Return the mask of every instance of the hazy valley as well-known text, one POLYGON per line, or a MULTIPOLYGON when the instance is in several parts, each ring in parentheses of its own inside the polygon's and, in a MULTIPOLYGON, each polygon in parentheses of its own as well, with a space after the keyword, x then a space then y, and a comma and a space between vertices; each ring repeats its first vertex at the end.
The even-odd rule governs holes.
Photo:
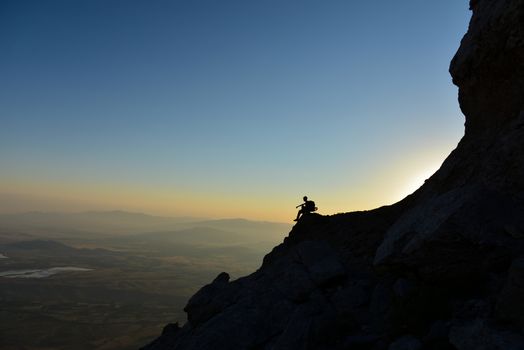
POLYGON ((235 278, 248 274, 260 266, 262 257, 287 234, 291 225, 266 222, 256 222, 239 219, 217 220, 202 220, 187 218, 167 218, 122 212, 88 212, 75 214, 30 213, 0 216, 0 300, 3 306, 0 312, 0 344, 3 349, 135 349, 154 338, 166 323, 175 321, 184 322, 186 317, 183 308, 189 297, 221 271, 229 271, 235 278))

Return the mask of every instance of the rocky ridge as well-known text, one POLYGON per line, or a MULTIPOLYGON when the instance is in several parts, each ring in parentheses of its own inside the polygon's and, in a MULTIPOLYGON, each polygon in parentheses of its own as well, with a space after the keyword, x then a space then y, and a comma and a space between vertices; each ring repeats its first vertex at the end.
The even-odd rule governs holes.
POLYGON ((397 204, 370 211, 324 216, 313 214, 303 217, 284 241, 265 257, 262 266, 251 275, 230 282, 228 273, 222 273, 192 297, 186 307, 188 322, 181 328, 175 324, 166 326, 161 336, 143 349, 152 350, 177 349, 390 349, 524 350, 524 0, 473 0, 469 3, 473 13, 468 31, 451 63, 450 72, 459 90, 459 104, 466 118, 466 134, 441 167, 420 189, 397 204))

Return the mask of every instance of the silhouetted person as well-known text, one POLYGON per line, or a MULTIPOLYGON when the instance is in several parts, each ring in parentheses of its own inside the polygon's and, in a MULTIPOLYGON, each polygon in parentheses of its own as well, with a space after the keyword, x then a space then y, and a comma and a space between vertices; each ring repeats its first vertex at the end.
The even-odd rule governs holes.
POLYGON ((296 207, 296 208, 300 207, 302 208, 298 211, 296 219, 293 221, 298 221, 301 215, 316 211, 318 209, 315 205, 314 201, 308 200, 308 196, 303 196, 304 203, 297 206, 296 207))

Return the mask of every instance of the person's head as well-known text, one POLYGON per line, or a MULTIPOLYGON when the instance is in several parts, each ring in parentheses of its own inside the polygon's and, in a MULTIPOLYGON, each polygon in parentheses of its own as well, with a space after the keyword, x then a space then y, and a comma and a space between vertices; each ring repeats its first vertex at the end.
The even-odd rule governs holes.
POLYGON ((307 201, 308 199, 307 195, 306 197, 305 195, 303 198, 304 201, 307 201))

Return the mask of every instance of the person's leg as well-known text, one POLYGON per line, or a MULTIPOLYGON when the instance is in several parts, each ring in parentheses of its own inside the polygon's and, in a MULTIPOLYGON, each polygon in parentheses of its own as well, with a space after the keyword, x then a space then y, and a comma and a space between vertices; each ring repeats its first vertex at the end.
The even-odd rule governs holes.
POLYGON ((298 211, 296 219, 293 221, 298 221, 298 220, 301 215, 302 213, 303 215, 303 208, 298 211))

